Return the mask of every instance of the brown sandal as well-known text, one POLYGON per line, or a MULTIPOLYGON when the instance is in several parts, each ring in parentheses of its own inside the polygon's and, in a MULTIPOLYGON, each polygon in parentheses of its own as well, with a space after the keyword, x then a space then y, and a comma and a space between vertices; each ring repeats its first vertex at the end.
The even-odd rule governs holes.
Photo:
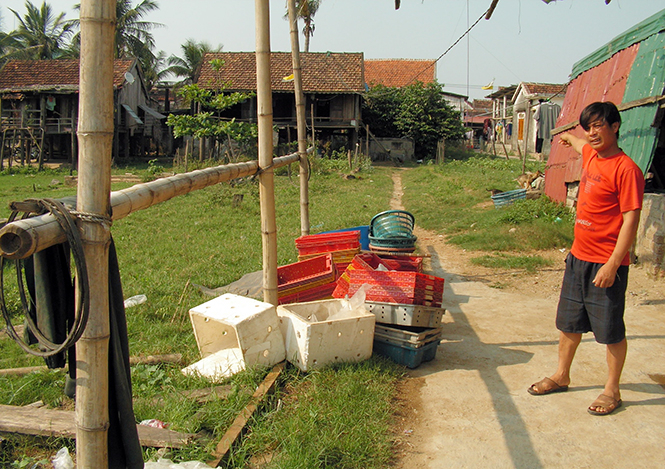
POLYGON ((610 396, 603 394, 601 394, 591 405, 588 409, 588 412, 593 415, 597 415, 601 416, 610 414, 620 407, 621 407, 622 403, 621 399, 617 400, 610 396), (596 410, 594 409, 604 409, 602 410, 596 410))
POLYGON ((535 395, 545 395, 560 392, 564 392, 568 390, 568 385, 561 386, 557 383, 551 379, 546 377, 540 381, 531 385, 527 390, 530 394, 535 395))

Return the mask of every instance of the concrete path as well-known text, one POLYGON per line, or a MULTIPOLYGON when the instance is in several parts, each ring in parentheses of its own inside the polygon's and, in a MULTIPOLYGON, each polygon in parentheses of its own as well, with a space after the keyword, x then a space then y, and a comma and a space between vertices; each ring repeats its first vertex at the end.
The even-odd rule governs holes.
POLYGON ((553 372, 556 365, 558 333, 553 326, 557 297, 541 298, 536 291, 531 298, 491 288, 481 283, 463 281, 446 270, 445 262, 431 251, 431 272, 446 279, 444 305, 448 312, 445 316, 444 340, 438 349, 436 358, 409 372, 409 376, 421 383, 417 422, 404 438, 408 450, 398 466, 407 468, 665 468, 665 288, 637 304, 628 305, 626 315, 629 349, 622 380, 623 407, 608 416, 599 417, 588 414, 586 409, 602 390, 606 374, 605 347, 595 343, 592 334, 585 335, 573 367, 571 388, 568 392, 544 396, 532 396, 525 391, 532 383, 553 372))

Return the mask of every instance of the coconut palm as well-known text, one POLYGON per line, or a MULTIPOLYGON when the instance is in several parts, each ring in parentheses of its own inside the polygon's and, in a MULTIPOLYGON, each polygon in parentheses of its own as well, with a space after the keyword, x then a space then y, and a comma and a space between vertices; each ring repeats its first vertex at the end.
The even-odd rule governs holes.
MULTIPOLYGON (((150 76, 157 80, 164 62, 162 52, 154 54, 155 42, 151 31, 164 25, 160 23, 145 21, 144 19, 150 12, 160 9, 156 0, 143 0, 134 5, 132 0, 116 0, 116 24, 114 57, 119 58, 137 58, 146 76, 150 76)), ((81 41, 78 33, 73 41, 76 45, 81 41)), ((73 7, 80 11, 80 3, 73 7)), ((78 48, 74 47, 70 49, 74 54, 78 48)))
MULTIPOLYGON (((310 39, 313 35, 315 27, 314 24, 314 17, 320 6, 322 0, 296 0, 296 10, 297 18, 303 20, 304 25, 303 28, 303 34, 305 38, 304 51, 309 52, 310 39)), ((284 17, 288 18, 288 12, 284 17)))
POLYGON ((182 57, 172 55, 168 60, 169 67, 164 71, 175 76, 184 78, 180 84, 189 84, 195 82, 195 75, 201 64, 204 55, 209 52, 220 52, 223 46, 212 47, 210 44, 204 41, 196 42, 192 39, 188 39, 185 43, 180 46, 183 53, 182 57))
POLYGON ((0 67, 4 63, 9 55, 13 49, 15 45, 15 40, 12 33, 7 33, 2 30, 2 17, 0 13, 0 67))
POLYGON ((166 67, 167 60, 165 51, 160 51, 156 54, 151 53, 149 57, 139 58, 142 68, 145 84, 148 90, 151 90, 156 84, 164 79, 169 73, 166 67))
POLYGON ((134 7, 131 0, 117 0, 116 9, 116 15, 115 54, 117 58, 131 57, 135 57, 139 58, 147 52, 151 53, 155 46, 154 39, 150 31, 163 25, 159 23, 144 21, 143 18, 149 13, 160 8, 155 0, 142 0, 134 7))
POLYGON ((65 13, 54 14, 53 10, 50 4, 43 2, 40 9, 29 1, 25 1, 26 13, 23 17, 16 10, 10 9, 19 21, 19 25, 12 35, 15 42, 13 56, 31 59, 51 59, 58 58, 65 47, 74 27, 74 22, 65 20, 65 13))

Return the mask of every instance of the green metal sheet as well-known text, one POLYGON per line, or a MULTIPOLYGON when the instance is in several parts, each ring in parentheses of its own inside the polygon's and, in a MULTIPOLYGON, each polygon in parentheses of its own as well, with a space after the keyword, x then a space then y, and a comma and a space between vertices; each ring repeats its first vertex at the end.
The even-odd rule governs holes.
POLYGON ((596 66, 612 57, 616 53, 632 45, 643 41, 653 35, 665 30, 665 10, 662 10, 636 25, 622 34, 616 37, 605 45, 573 65, 571 79, 573 79, 585 71, 596 66))
POLYGON ((653 104, 631 109, 621 112, 622 122, 620 132, 619 146, 623 149, 625 153, 631 157, 644 173, 648 170, 652 162, 655 148, 658 139, 659 129, 652 126, 657 109, 657 105, 653 104))
MULTIPOLYGON (((665 90, 665 32, 651 36, 641 42, 627 81, 622 103, 627 103, 648 97, 662 95, 665 90)), ((638 164, 644 173, 650 168, 659 134, 659 128, 653 127, 658 105, 654 103, 633 108, 622 112, 622 121, 619 145, 638 164)))

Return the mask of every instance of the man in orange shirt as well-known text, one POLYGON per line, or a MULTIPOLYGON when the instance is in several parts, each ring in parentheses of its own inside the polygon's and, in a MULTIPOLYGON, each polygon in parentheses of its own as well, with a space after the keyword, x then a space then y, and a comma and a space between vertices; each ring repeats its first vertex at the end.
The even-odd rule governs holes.
POLYGON ((570 368, 583 333, 593 331, 596 341, 607 346, 608 377, 603 391, 587 410, 594 415, 608 415, 622 405, 619 382, 626 356, 627 346, 623 316, 624 312, 630 249, 635 239, 641 211, 644 188, 644 178, 641 170, 618 146, 617 140, 621 119, 619 111, 614 104, 607 102, 595 102, 582 111, 579 121, 587 138, 580 138, 568 133, 560 135, 561 143, 571 147, 583 157, 583 171, 579 189, 573 246, 566 260, 566 267, 557 314, 556 325, 560 332, 558 368, 554 374, 532 385, 528 390, 532 395, 543 395, 567 390, 570 383, 570 368))

